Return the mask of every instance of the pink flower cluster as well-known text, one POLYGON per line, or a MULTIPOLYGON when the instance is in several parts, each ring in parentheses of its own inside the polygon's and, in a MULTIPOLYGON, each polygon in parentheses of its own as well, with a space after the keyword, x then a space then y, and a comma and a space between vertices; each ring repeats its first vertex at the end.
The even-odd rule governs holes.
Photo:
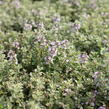
POLYGON ((93 78, 95 79, 99 76, 98 75, 102 73, 103 72, 94 72, 93 78))
POLYGON ((35 38, 34 42, 37 43, 39 43, 41 47, 46 47, 49 49, 47 50, 48 54, 44 59, 45 59, 46 63, 53 62, 53 58, 57 55, 58 51, 58 48, 67 49, 68 40, 58 41, 54 41, 46 40, 46 38, 41 35, 38 36, 40 37, 35 38))
POLYGON ((12 46, 18 49, 20 49, 20 45, 19 42, 14 42, 13 41, 12 46))
POLYGON ((80 63, 86 63, 87 62, 89 57, 86 53, 81 53, 83 54, 80 54, 78 58, 80 63))
POLYGON ((18 64, 17 58, 17 54, 14 52, 16 51, 10 50, 7 55, 7 56, 9 59, 9 61, 13 62, 11 61, 15 61, 16 64, 18 64))

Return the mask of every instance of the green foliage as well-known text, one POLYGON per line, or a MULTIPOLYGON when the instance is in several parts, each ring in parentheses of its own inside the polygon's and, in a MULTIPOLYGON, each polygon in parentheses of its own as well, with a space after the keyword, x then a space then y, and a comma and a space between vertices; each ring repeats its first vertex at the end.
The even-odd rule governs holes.
POLYGON ((109 101, 109 48, 109 7, 109 0, 4 0, 6 1, 0 0, 0 109, 104 109, 108 107, 109 101))

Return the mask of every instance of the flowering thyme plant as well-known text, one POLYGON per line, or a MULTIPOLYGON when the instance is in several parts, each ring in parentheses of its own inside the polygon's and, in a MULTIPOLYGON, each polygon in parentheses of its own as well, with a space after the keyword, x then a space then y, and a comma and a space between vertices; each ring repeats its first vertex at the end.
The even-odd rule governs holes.
POLYGON ((0 0, 0 109, 109 109, 109 36, 109 0, 0 0))

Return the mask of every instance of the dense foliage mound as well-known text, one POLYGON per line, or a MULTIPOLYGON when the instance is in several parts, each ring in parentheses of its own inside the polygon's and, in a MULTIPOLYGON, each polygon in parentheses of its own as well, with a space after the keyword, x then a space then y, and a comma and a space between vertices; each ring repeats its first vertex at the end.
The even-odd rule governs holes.
POLYGON ((109 0, 0 0, 0 109, 109 109, 109 56, 109 0))

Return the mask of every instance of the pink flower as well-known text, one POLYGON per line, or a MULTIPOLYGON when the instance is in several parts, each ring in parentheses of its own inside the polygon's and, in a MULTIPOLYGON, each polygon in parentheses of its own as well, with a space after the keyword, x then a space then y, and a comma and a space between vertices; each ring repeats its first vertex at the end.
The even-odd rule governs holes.
POLYGON ((53 57, 57 55, 57 51, 56 47, 49 47, 48 50, 49 55, 53 57))
POLYGON ((21 6, 20 1, 19 0, 15 0, 11 3, 17 8, 20 8, 21 6))
POLYGON ((13 44, 13 48, 14 47, 18 49, 20 48, 20 46, 19 42, 13 42, 12 46, 13 44))
POLYGON ((60 17, 57 17, 57 16, 53 18, 53 22, 56 22, 57 23, 61 21, 60 17))
POLYGON ((37 23, 37 28, 42 29, 44 28, 44 25, 42 21, 41 23, 37 23))
POLYGON ((94 72, 95 75, 101 74, 101 72, 94 72))
POLYGON ((107 109, 105 108, 107 107, 101 106, 97 109, 107 109))
POLYGON ((17 65, 18 63, 17 58, 17 54, 14 54, 16 53, 12 50, 10 50, 7 55, 7 56, 9 59, 9 61, 15 61, 16 63, 17 65))
POLYGON ((48 56, 44 58, 46 62, 46 64, 47 64, 53 61, 53 58, 50 56, 48 56))
POLYGON ((54 41, 50 43, 51 46, 55 46, 56 44, 56 42, 54 41))
POLYGON ((31 30, 32 29, 32 25, 31 24, 27 24, 27 22, 24 26, 24 29, 27 30, 31 30))
POLYGON ((95 80, 96 79, 98 75, 102 73, 103 72, 94 72, 94 75, 92 76, 95 80))
POLYGON ((81 25, 77 23, 75 23, 71 25, 71 32, 73 32, 79 30, 81 27, 81 25))
POLYGON ((87 54, 83 53, 81 55, 80 54, 78 58, 80 63, 86 63, 87 62, 89 57, 88 56, 87 54))

